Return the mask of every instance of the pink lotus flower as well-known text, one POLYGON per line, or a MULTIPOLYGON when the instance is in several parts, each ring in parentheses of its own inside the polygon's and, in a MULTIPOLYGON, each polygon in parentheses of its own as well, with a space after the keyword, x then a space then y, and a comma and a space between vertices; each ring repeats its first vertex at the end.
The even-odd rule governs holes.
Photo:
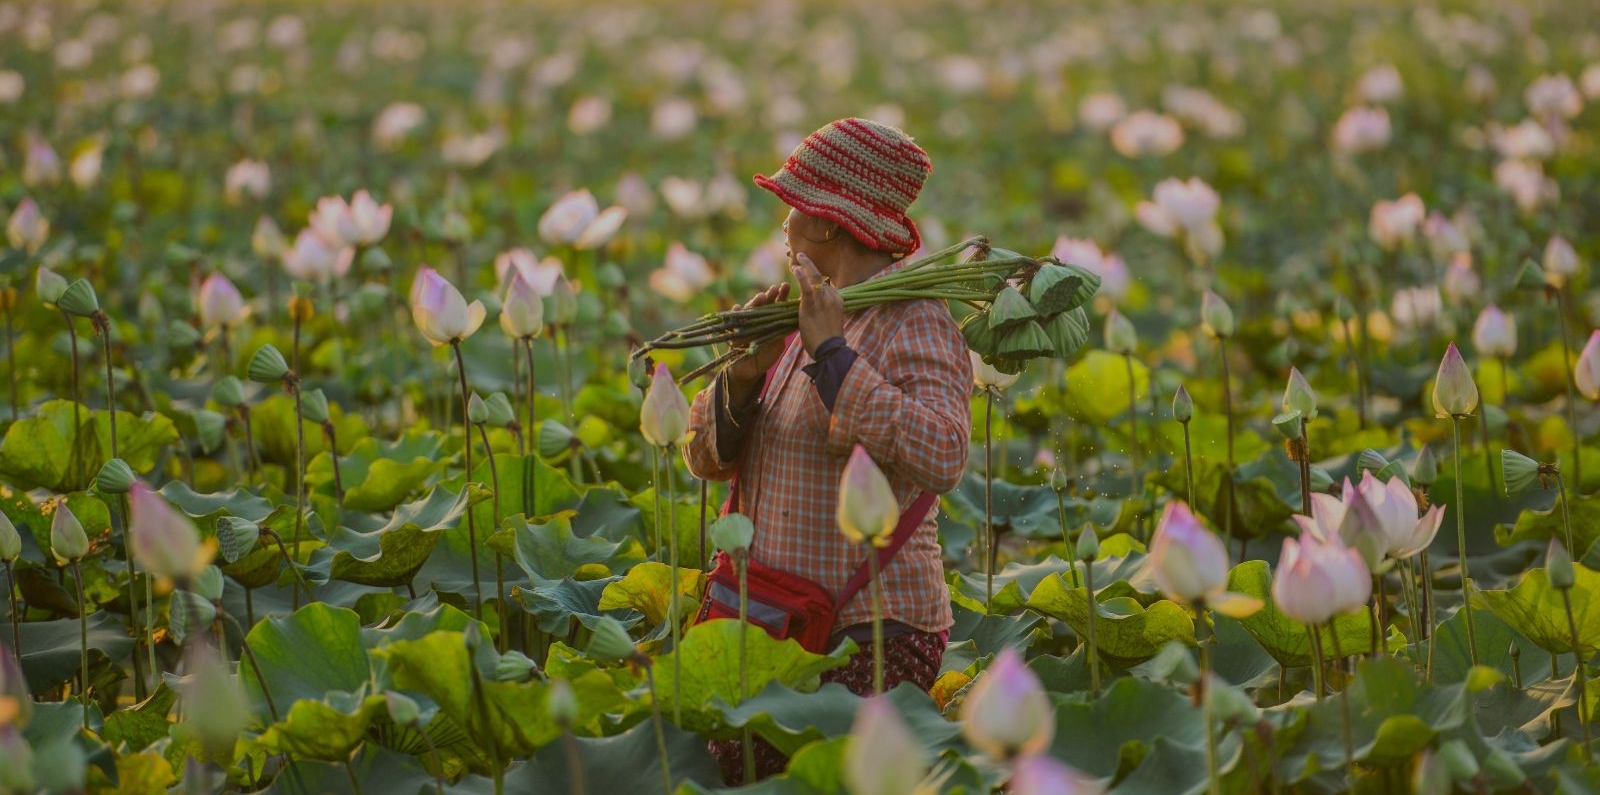
POLYGON ((877 548, 886 545, 892 532, 900 520, 900 505, 888 480, 864 448, 856 444, 842 474, 839 492, 837 520, 840 531, 852 542, 858 544, 870 543, 877 548))
POLYGON ((663 266, 650 274, 649 283, 653 290, 670 299, 681 303, 689 301, 715 280, 715 274, 704 257, 687 249, 681 242, 674 242, 668 249, 663 266))
POLYGON ((130 519, 129 534, 135 558, 140 566, 158 577, 187 578, 197 574, 209 564, 214 550, 214 545, 203 545, 192 521, 176 509, 163 497, 141 482, 135 481, 129 489, 130 519))
POLYGON ((1600 400, 1600 329, 1592 332, 1588 342, 1582 350, 1574 367, 1574 380, 1578 391, 1590 400, 1600 400))
POLYGON ((539 260, 530 249, 516 248, 502 253, 496 257, 494 265, 498 282, 509 287, 509 280, 514 273, 519 273, 540 296, 549 296, 556 284, 564 276, 564 267, 560 260, 551 255, 539 260))
POLYGON ((1541 166, 1535 161, 1507 159, 1496 165, 1493 174, 1495 183, 1511 196, 1522 212, 1531 213, 1540 207, 1558 201, 1561 192, 1555 180, 1546 177, 1541 166))
POLYGON ((354 249, 347 246, 329 243, 316 231, 308 228, 299 233, 292 248, 284 253, 282 259, 285 268, 293 277, 310 281, 323 282, 336 277, 341 278, 348 274, 353 261, 354 249))
POLYGON ((414 322, 430 343, 436 346, 458 343, 474 334, 484 321, 486 311, 481 301, 466 302, 460 292, 434 269, 423 266, 413 284, 410 300, 414 322))
POLYGON ((1506 359, 1512 357, 1517 351, 1517 333, 1514 319, 1493 304, 1481 311, 1474 324, 1473 333, 1474 345, 1480 355, 1506 359))
POLYGON ((1396 250, 1415 236, 1426 215, 1423 203, 1415 193, 1409 193, 1394 201, 1382 200, 1376 203, 1371 210, 1368 230, 1370 238, 1382 248, 1388 251, 1396 250))
POLYGON ((1524 101, 1533 115, 1542 118, 1574 118, 1582 112, 1583 98, 1570 76, 1558 73, 1543 75, 1532 82, 1524 91, 1524 101))
POLYGON ((373 142, 382 150, 395 150, 426 122, 426 111, 419 105, 412 102, 395 102, 385 107, 374 120, 371 133, 373 142))
POLYGON ((55 184, 60 180, 62 168, 60 158, 47 140, 35 132, 30 131, 25 135, 24 150, 24 158, 21 177, 24 186, 31 188, 55 184))
POLYGON ((349 203, 339 196, 328 196, 320 198, 308 220, 309 228, 316 232, 324 241, 333 246, 351 246, 360 242, 361 233, 349 203))
POLYGON ((1012 775, 1005 790, 1012 795, 1102 795, 1107 790, 1100 781, 1045 754, 1041 753, 1023 757, 1013 762, 1012 775))
POLYGON ((569 110, 567 121, 568 129, 576 135, 588 135, 604 127, 612 118, 612 103, 604 97, 593 95, 585 95, 573 103, 569 110))
POLYGON ((1303 534, 1299 539, 1285 538, 1272 589, 1273 598, 1280 611, 1292 619, 1307 624, 1321 624, 1334 616, 1362 608, 1371 596, 1372 585, 1369 570, 1356 550, 1343 546, 1336 538, 1325 540, 1303 534))
POLYGON ((91 143, 74 154, 68 166, 68 173, 74 185, 80 190, 86 191, 95 186, 101 175, 105 145, 103 139, 97 137, 91 143))
POLYGON ((1136 158, 1163 156, 1177 150, 1184 141, 1183 129, 1176 120, 1168 116, 1145 110, 1141 110, 1121 119, 1112 127, 1111 140, 1114 149, 1125 157, 1136 158))
POLYGON ((1365 102, 1377 104, 1389 104, 1401 98, 1404 93, 1403 81, 1397 69, 1392 64, 1381 64, 1371 68, 1359 78, 1356 89, 1357 95, 1365 102))
POLYGON ((1408 558, 1419 553, 1430 545, 1438 531, 1444 514, 1444 506, 1435 504, 1418 518, 1419 507, 1415 494, 1407 483, 1396 475, 1385 482, 1379 480, 1368 470, 1363 476, 1359 485, 1353 490, 1347 478, 1345 485, 1346 496, 1357 490, 1369 509, 1386 542, 1384 551, 1388 556, 1398 559, 1408 558))
POLYGON ((253 230, 251 239, 252 251, 260 258, 264 260, 270 260, 279 258, 286 252, 287 242, 278 226, 269 215, 261 215, 258 220, 253 230))
POLYGON ((1048 748, 1054 736, 1055 720, 1053 707, 1037 676, 1027 666, 1016 647, 1007 646, 1002 649, 988 668, 982 672, 961 704, 962 733, 970 744, 993 759, 1002 760, 1039 753, 1048 748))
POLYGON ((843 763, 843 776, 852 795, 903 795, 916 792, 930 766, 929 755, 921 742, 908 728, 891 700, 884 695, 861 700, 850 733, 851 738, 843 763))
POLYGON ((1135 213, 1138 220, 1149 232, 1166 237, 1183 237, 1187 248, 1192 257, 1198 254, 1213 256, 1220 253, 1222 245, 1222 231, 1216 220, 1220 205, 1220 198, 1214 189, 1198 178, 1182 180, 1168 178, 1157 184, 1152 194, 1153 201, 1142 201, 1136 206, 1135 213))
MULTIPOLYGON (((1083 127, 1093 132, 1102 132, 1110 128, 1128 115, 1127 105, 1119 94, 1104 92, 1097 92, 1085 96, 1080 102, 1078 108, 1079 121, 1083 127)), ((1181 139, 1181 129, 1179 135, 1181 139)))
POLYGON ((1442 418, 1471 416, 1478 405, 1479 394, 1471 372, 1453 341, 1448 347, 1437 373, 1432 394, 1433 403, 1437 416, 1442 418))
POLYGON ((499 321, 506 334, 513 339, 530 339, 539 335, 543 327, 543 299, 539 292, 528 280, 520 269, 512 269, 510 275, 509 282, 502 302, 499 321))
POLYGON ((248 309, 242 296, 233 283, 223 274, 214 272, 205 279, 200 288, 198 296, 198 312, 203 328, 210 330, 221 328, 230 328, 242 322, 248 314, 248 309))
POLYGON ((1494 131, 1492 138, 1495 149, 1504 157, 1513 159, 1544 160, 1552 156, 1555 150, 1555 141, 1543 125, 1532 119, 1527 119, 1507 129, 1494 131))
POLYGON ((1332 149, 1341 154, 1352 155, 1379 150, 1387 146, 1391 137, 1391 127, 1389 115, 1384 108, 1357 106, 1346 110, 1336 123, 1331 138, 1332 149))
POLYGON ((1221 540, 1203 526, 1185 503, 1175 500, 1166 505, 1150 547, 1149 558, 1152 576, 1164 594, 1182 604, 1209 606, 1226 615, 1243 618, 1261 609, 1261 600, 1226 591, 1230 562, 1221 540))
POLYGON ((387 235, 391 224, 394 207, 390 204, 379 205, 365 189, 356 191, 348 206, 349 220, 356 234, 354 239, 349 242, 366 246, 375 245, 387 235))
POLYGON ((258 200, 265 198, 270 191, 271 185, 270 169, 265 162, 249 159, 239 161, 229 168, 225 175, 224 184, 224 197, 229 204, 238 204, 247 199, 258 200))
POLYGON ((1542 256, 1542 264, 1548 282, 1558 289, 1564 287, 1569 279, 1580 271, 1582 264, 1573 246, 1561 235, 1553 235, 1547 243, 1542 256))
POLYGON ((1455 218, 1449 217, 1438 211, 1431 211, 1424 221, 1421 228, 1423 237, 1427 240, 1430 253, 1436 259, 1445 260, 1459 254, 1470 254, 1471 243, 1467 228, 1471 218, 1461 213, 1455 218))
POLYGON ((646 441, 657 447, 664 448, 680 446, 687 440, 689 432, 690 406, 665 363, 658 363, 654 371, 651 384, 647 392, 641 408, 641 431, 646 441))
POLYGON ((1453 255, 1441 281, 1441 292, 1453 305, 1460 305, 1478 296, 1481 291, 1481 280, 1473 267, 1471 254, 1466 251, 1460 251, 1453 255))
POLYGON ((656 105, 652 111, 650 122, 651 133, 661 140, 670 141, 684 137, 694 130, 697 124, 697 113, 694 106, 690 101, 679 98, 670 98, 656 105))
POLYGON ((24 197, 10 214, 6 227, 7 240, 12 247, 31 253, 35 252, 48 240, 50 229, 50 222, 42 213, 37 203, 30 197, 24 197))
POLYGON ((542 239, 553 245, 572 245, 599 213, 598 201, 586 188, 566 193, 545 211, 538 223, 538 232, 542 239))

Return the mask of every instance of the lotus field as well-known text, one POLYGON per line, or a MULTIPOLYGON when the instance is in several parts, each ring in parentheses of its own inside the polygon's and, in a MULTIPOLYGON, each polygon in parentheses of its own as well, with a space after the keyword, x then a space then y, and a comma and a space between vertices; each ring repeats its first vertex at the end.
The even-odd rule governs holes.
MULTIPOLYGON (((1594 715, 1600 699, 1600 136, 1600 31, 1586 2, 967 2, 262 2, 0 1, 0 372, 0 793, 996 793, 1600 793, 1594 715), (910 133, 937 165, 913 208, 923 245, 903 271, 841 291, 846 309, 918 298, 944 299, 972 350, 970 459, 936 519, 954 624, 932 688, 882 686, 884 643, 872 644, 877 696, 823 681, 864 647, 848 637, 820 654, 738 619, 695 621, 718 549, 743 566, 760 526, 722 510, 729 484, 698 480, 685 464, 690 400, 752 341, 778 345, 796 326, 797 303, 743 307, 752 294, 791 279, 781 203, 749 181, 776 169, 809 131, 846 116, 872 119, 910 133), (780 774, 726 774, 710 746, 760 740, 790 760, 780 774)), ((900 515, 874 458, 857 446, 826 527, 869 549, 900 515)))

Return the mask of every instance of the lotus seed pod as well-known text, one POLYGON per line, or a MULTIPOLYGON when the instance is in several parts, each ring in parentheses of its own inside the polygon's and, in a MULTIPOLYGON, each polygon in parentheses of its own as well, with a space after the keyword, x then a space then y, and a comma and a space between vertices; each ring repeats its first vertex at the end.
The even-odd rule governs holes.
POLYGON ((469 397, 467 416, 469 421, 474 425, 483 424, 487 422, 489 418, 489 410, 484 400, 475 392, 469 397))
POLYGON ((1113 353, 1122 354, 1132 354, 1137 348, 1137 336, 1133 323, 1118 311, 1113 308, 1107 316, 1104 328, 1104 343, 1107 350, 1113 353))
POLYGON ((1309 482, 1313 492, 1325 492, 1333 485, 1335 481, 1332 475, 1327 470, 1320 466, 1312 465, 1309 469, 1310 477, 1309 482))
POLYGON ((1053 358, 1068 359, 1089 343, 1091 331, 1090 322, 1084 308, 1080 306, 1058 314, 1044 325, 1044 331, 1051 345, 1053 358))
POLYGON ((634 643, 620 622, 608 616, 602 616, 592 628, 592 636, 587 648, 587 654, 594 659, 605 661, 620 661, 632 658, 636 651, 634 643))
POLYGON ((540 456, 547 459, 554 460, 570 450, 574 437, 573 431, 555 420, 546 420, 540 423, 538 430, 537 448, 540 456))
POLYGON ((494 392, 485 401, 488 412, 487 424, 496 427, 507 427, 516 421, 516 413, 508 397, 502 392, 494 392))
POLYGON ((201 342, 202 337, 199 331, 187 323, 178 320, 174 320, 166 325, 165 343, 168 347, 180 350, 193 348, 201 342))
POLYGON ((1275 416, 1272 422, 1274 428, 1287 440, 1299 440, 1303 433, 1302 413, 1297 410, 1290 410, 1275 416))
POLYGON ((416 702, 403 694, 396 691, 391 690, 385 692, 386 705, 389 716, 394 723, 401 726, 413 726, 418 724, 420 720, 420 709, 416 702))
POLYGON ((1391 463, 1385 457, 1377 451, 1367 447, 1357 457, 1357 471, 1371 471, 1376 473, 1381 471, 1391 463))
POLYGON ((550 683, 546 698, 546 705, 552 719, 560 726, 565 728, 571 726, 577 721, 579 714, 579 705, 576 696, 569 683, 563 679, 553 679, 550 683))
POLYGON ((1082 561, 1092 561, 1097 557, 1100 549, 1098 536, 1093 526, 1087 524, 1080 530, 1076 545, 1076 556, 1082 561))
POLYGON ((1504 487, 1507 495, 1515 495, 1529 488, 1538 478, 1540 464, 1538 462, 1513 450, 1503 449, 1501 454, 1504 477, 1504 487))
POLYGON ((1005 362, 1021 364, 1033 358, 1055 356, 1056 351, 1050 338, 1039 322, 1029 320, 1000 332, 996 354, 999 361, 995 362, 998 369, 1005 362))
POLYGON ((495 681, 520 683, 529 681, 537 674, 538 668, 534 661, 518 651, 512 650, 498 658, 495 665, 494 676, 495 681))
POLYGON ((260 383, 273 383, 281 381, 289 371, 288 365, 283 355, 275 346, 268 344, 262 346, 252 357, 247 368, 247 374, 250 380, 260 383))
POLYGON ((1175 393, 1172 406, 1173 419, 1181 423, 1187 423, 1193 419, 1194 406, 1192 398, 1184 385, 1180 384, 1175 393))
POLYGON ((201 569, 193 578, 192 587, 195 592, 206 599, 214 602, 221 601, 224 585, 224 579, 221 570, 215 566, 208 565, 201 569))
POLYGON ((991 303, 988 315, 988 320, 991 330, 1000 333, 1037 319, 1039 314, 1028 300, 1014 287, 1007 285, 998 292, 991 303))
POLYGON ((321 389, 314 389, 300 393, 301 410, 305 419, 315 424, 322 425, 330 420, 328 400, 321 389))
POLYGON ((1235 329, 1235 319, 1230 306, 1216 293, 1208 289, 1205 293, 1202 300, 1201 314, 1203 326, 1207 332, 1216 337, 1224 339, 1233 336, 1235 329))
POLYGON ((236 376, 228 375, 218 380, 213 386, 211 395, 213 400, 219 405, 232 410, 245 403, 243 383, 236 376))
POLYGON ((1575 569, 1571 555, 1558 538, 1552 538, 1547 550, 1546 572, 1550 584, 1558 590, 1570 590, 1575 584, 1575 569))
POLYGON ((968 316, 961 324, 961 329, 968 348, 986 359, 994 356, 998 350, 999 335, 991 329, 988 311, 982 311, 968 316))
POLYGON ((83 527, 68 505, 64 498, 57 501, 51 525, 50 538, 51 552, 58 564, 64 566, 68 563, 80 560, 88 554, 90 546, 89 541, 83 527))
POLYGON ((1516 275, 1515 286, 1519 289, 1534 291, 1543 290, 1551 285, 1542 267, 1532 259, 1528 259, 1523 262, 1516 275))
POLYGON ((63 311, 74 316, 88 317, 93 315, 100 310, 97 297, 92 285, 86 279, 78 279, 68 286, 55 303, 63 311))
POLYGON ((228 563, 236 562, 255 549, 259 543, 261 530, 258 524, 242 518, 233 516, 222 516, 217 520, 216 529, 219 550, 224 561, 228 563))
POLYGON ((62 276, 47 267, 40 266, 36 274, 35 290, 40 300, 49 305, 57 305, 62 296, 68 288, 68 281, 62 276))
POLYGON ((713 522, 709 528, 710 539, 717 548, 730 552, 738 552, 747 551, 753 541, 755 530, 753 523, 743 513, 731 512, 713 522))
POLYGON ((1293 410, 1298 411, 1305 421, 1309 422, 1316 419, 1318 415, 1316 394, 1307 381, 1297 368, 1292 367, 1282 402, 1282 409, 1286 412, 1293 410))
POLYGON ((1437 460, 1429 447, 1424 446, 1418 453, 1413 462, 1411 470, 1411 480, 1418 486, 1422 488, 1429 488, 1437 481, 1437 460))
POLYGON ((130 466, 120 458, 114 458, 107 461, 96 476, 95 486, 98 491, 104 494, 119 494, 126 493, 132 485, 135 479, 135 475, 130 466))

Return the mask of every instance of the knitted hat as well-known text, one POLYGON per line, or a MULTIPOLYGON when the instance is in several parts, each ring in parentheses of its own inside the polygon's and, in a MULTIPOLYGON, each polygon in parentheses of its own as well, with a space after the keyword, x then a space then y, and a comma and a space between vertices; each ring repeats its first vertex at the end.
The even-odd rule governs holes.
POLYGON ((849 118, 837 120, 809 135, 791 154, 782 168, 772 176, 755 175, 754 183, 774 193, 790 206, 806 214, 835 221, 870 249, 907 255, 921 247, 920 233, 905 212, 917 197, 933 167, 927 153, 901 130, 868 120, 849 118))

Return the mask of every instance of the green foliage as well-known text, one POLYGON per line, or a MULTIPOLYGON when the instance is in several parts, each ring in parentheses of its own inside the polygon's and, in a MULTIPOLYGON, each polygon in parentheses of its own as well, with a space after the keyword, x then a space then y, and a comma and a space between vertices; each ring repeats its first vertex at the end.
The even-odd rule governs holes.
MULTIPOLYGON (((11 423, 0 442, 0 478, 22 489, 43 488, 58 492, 76 491, 88 488, 111 455, 111 417, 106 411, 74 406, 70 401, 52 400, 40 406, 36 415, 11 423)), ((149 472, 163 448, 177 441, 177 432, 170 419, 154 414, 140 416, 118 411, 116 447, 119 455, 135 472, 149 472)))

